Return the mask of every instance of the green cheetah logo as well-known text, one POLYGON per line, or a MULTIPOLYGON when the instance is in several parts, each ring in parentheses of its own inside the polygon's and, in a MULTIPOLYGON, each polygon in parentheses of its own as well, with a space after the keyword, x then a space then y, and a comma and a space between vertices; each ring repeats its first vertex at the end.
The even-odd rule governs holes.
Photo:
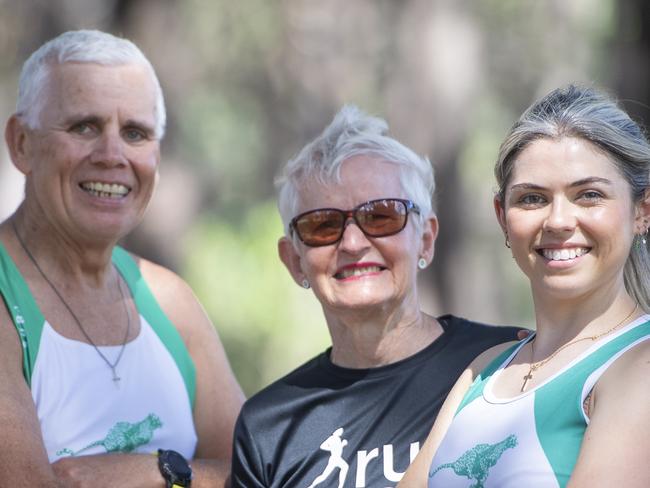
POLYGON ((429 478, 431 478, 439 471, 446 468, 452 468, 455 474, 477 482, 469 487, 472 488, 484 488, 484 483, 487 478, 490 467, 495 466, 505 450, 516 447, 518 443, 515 435, 510 435, 501 442, 494 444, 479 444, 464 453, 454 462, 441 465, 429 472, 429 478))
POLYGON ((105 438, 94 442, 76 451, 66 448, 56 452, 57 456, 65 456, 63 455, 75 456, 86 450, 97 446, 101 446, 105 448, 107 453, 112 453, 116 452, 127 453, 132 452, 137 448, 150 442, 156 429, 160 428, 163 424, 157 415, 150 413, 146 418, 139 422, 134 423, 124 422, 117 422, 109 431, 105 438))

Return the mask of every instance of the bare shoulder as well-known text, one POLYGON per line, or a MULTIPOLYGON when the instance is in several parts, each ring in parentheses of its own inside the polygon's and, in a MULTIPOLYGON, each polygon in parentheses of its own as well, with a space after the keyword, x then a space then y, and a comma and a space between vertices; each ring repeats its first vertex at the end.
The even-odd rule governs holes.
POLYGON ((647 461, 650 456, 650 445, 647 441, 650 436, 650 417, 647 412, 650 401, 650 388, 648 388, 648 377, 650 373, 650 340, 646 339, 616 357, 599 379, 594 387, 590 420, 581 445, 580 454, 568 486, 573 487, 600 487, 623 486, 631 488, 650 486, 650 472, 647 468, 647 461))
POLYGON ((155 297, 160 299, 185 298, 191 298, 196 299, 189 285, 179 276, 174 272, 167 268, 136 255, 132 255, 136 262, 143 276, 155 297))
POLYGON ((213 328, 204 310, 189 285, 179 276, 169 269, 138 256, 131 254, 158 304, 177 329, 186 342, 190 341, 194 335, 201 332, 205 333, 213 328))
POLYGON ((650 390, 647 386, 648 377, 650 374, 650 339, 646 339, 630 348, 618 357, 605 372, 595 387, 594 392, 596 399, 601 399, 606 396, 615 402, 630 399, 629 394, 638 394, 650 399, 650 390))
POLYGON ((472 373, 473 378, 474 378, 501 354, 509 348, 518 343, 518 341, 509 341, 504 343, 499 344, 488 349, 483 352, 472 361, 468 368, 472 373))

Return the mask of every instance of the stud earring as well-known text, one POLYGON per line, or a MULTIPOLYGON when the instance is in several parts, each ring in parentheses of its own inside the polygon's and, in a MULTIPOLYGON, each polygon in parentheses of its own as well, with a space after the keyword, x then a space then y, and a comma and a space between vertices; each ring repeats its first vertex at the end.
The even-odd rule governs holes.
POLYGON ((417 265, 419 269, 424 269, 426 268, 428 263, 427 262, 425 258, 422 257, 418 259, 417 265))
POLYGON ((310 284, 308 280, 305 277, 301 282, 301 286, 305 289, 309 289, 310 288, 310 284))

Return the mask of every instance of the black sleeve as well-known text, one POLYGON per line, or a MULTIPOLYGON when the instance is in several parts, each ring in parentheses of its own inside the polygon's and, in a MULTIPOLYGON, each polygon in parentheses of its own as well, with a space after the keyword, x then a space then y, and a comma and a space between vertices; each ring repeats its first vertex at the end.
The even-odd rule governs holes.
POLYGON ((231 471, 231 488, 266 488, 263 479, 263 464, 256 445, 245 422, 243 412, 241 413, 236 423, 234 435, 232 464, 231 471))

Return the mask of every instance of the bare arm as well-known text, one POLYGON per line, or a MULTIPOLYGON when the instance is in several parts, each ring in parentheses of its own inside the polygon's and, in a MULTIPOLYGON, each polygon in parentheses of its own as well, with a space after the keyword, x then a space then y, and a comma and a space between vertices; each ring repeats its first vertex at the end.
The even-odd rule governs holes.
MULTIPOLYGON (((65 487, 86 488, 113 488, 117 486, 122 486, 132 488, 165 488, 165 482, 159 471, 156 456, 147 454, 102 454, 96 455, 63 458, 52 465, 59 480, 65 487)), ((225 487, 230 468, 229 463, 215 459, 197 459, 190 462, 195 476, 191 487, 225 487)))
POLYGON ((593 406, 590 413, 590 423, 585 434, 576 466, 568 484, 568 488, 602 488, 616 486, 624 486, 628 488, 642 488, 650 486, 650 471, 648 464, 650 453, 650 340, 629 350, 614 362, 603 375, 595 386, 593 393, 593 406))
POLYGON ((514 343, 510 342, 493 347, 484 352, 475 359, 461 375, 447 397, 422 448, 413 462, 409 467, 398 485, 398 488, 426 488, 428 483, 428 474, 432 460, 448 429, 462 400, 478 374, 495 358, 514 343))
POLYGON ((3 447, 0 451, 0 471, 2 475, 1 485, 16 487, 55 487, 60 486, 49 463, 45 449, 34 403, 22 371, 22 350, 18 335, 4 304, 0 303, 0 429, 3 447))
MULTIPOLYGON (((179 331, 196 367, 196 393, 194 409, 194 419, 198 442, 195 458, 191 461, 194 477, 192 484, 193 488, 226 486, 229 475, 234 424, 244 399, 243 394, 232 372, 218 334, 200 304, 187 284, 171 271, 144 260, 138 260, 142 274, 164 312, 179 331)), ((164 481, 159 472, 156 456, 137 454, 112 454, 61 459, 55 463, 55 469, 60 478, 81 487, 122 486, 149 488, 164 488, 164 481)))

